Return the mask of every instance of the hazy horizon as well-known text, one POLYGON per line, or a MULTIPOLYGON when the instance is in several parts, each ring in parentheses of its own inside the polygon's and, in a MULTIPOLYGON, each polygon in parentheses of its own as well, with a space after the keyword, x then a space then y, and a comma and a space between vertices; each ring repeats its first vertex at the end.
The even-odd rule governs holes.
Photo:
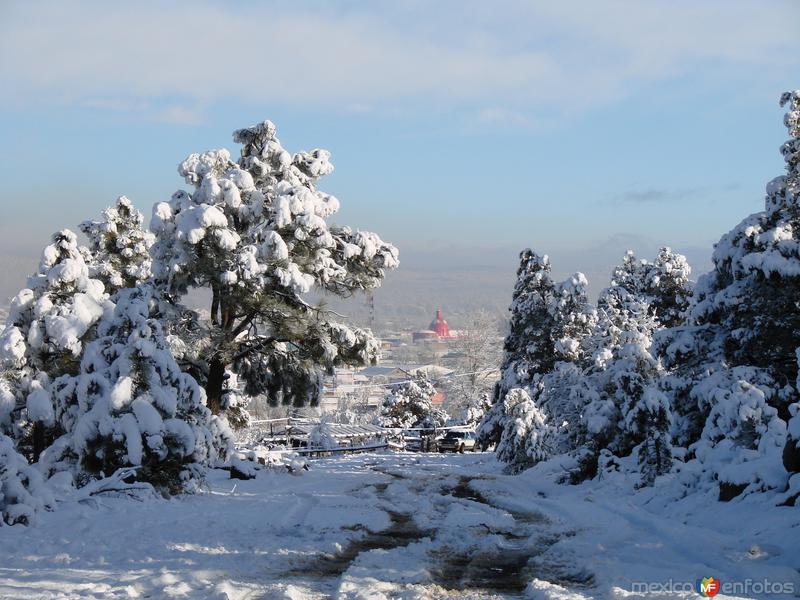
POLYGON ((792 2, 708 2, 631 3, 623 1, 569 8, 508 3, 500 11, 479 3, 309 3, 305 5, 178 3, 159 9, 146 1, 136 8, 90 2, 9 4, 0 9, 0 81, 7 92, 0 100, 0 173, 5 184, 0 192, 0 306, 24 284, 51 233, 96 216, 123 193, 148 217, 152 206, 184 185, 175 168, 187 154, 224 146, 237 153, 229 133, 266 117, 276 122, 283 145, 290 150, 329 148, 336 171, 318 185, 342 201, 336 223, 373 231, 400 247, 401 266, 376 294, 376 305, 386 316, 441 306, 456 312, 480 306, 505 308, 510 299, 518 253, 525 246, 550 255, 557 277, 580 270, 588 276, 593 295, 606 285, 611 268, 628 248, 649 259, 662 244, 687 254, 696 276, 709 268, 713 242, 746 216, 763 208, 764 185, 784 168, 778 149, 786 136, 776 99, 799 80, 800 57, 793 49, 800 7, 792 2), (226 22, 219 39, 196 34, 226 22))

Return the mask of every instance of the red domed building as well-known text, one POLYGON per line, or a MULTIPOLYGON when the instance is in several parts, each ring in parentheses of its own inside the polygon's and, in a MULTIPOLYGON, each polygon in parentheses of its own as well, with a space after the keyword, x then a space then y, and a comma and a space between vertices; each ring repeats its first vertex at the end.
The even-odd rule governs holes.
POLYGON ((443 317, 442 310, 438 309, 436 315, 428 329, 415 332, 412 335, 413 342, 428 340, 449 340, 455 337, 454 332, 451 331, 447 322, 443 317))

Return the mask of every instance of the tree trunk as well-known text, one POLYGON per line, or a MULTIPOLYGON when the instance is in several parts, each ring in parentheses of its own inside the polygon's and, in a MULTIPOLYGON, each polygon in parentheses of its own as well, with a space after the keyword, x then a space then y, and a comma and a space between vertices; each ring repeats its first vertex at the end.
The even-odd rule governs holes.
POLYGON ((32 439, 32 456, 33 462, 37 462, 41 454, 45 448, 45 431, 44 424, 38 421, 33 424, 32 439))
POLYGON ((207 404, 213 415, 221 413, 221 401, 225 372, 225 366, 219 356, 214 356, 210 361, 208 377, 206 386, 207 404))

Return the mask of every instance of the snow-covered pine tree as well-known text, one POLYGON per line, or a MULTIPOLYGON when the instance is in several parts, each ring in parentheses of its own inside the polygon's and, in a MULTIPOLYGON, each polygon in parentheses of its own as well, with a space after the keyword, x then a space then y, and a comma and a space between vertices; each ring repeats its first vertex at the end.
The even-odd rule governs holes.
POLYGON ((377 421, 380 426, 395 428, 440 427, 444 425, 447 419, 447 415, 431 403, 436 391, 434 387, 424 376, 419 376, 414 379, 393 385, 387 391, 377 421))
MULTIPOLYGON (((714 414, 730 414, 730 407, 717 406, 722 402, 733 405, 741 404, 742 393, 736 390, 762 388, 764 404, 776 411, 772 417, 766 409, 760 411, 768 422, 755 430, 768 436, 769 441, 751 440, 742 446, 737 443, 739 427, 713 428, 725 433, 725 437, 707 436, 711 422, 706 423, 701 440, 711 440, 713 445, 731 445, 754 452, 735 453, 742 460, 761 462, 780 434, 774 419, 778 419, 785 425, 791 418, 791 404, 796 402, 798 367, 796 355, 800 333, 800 311, 796 300, 800 292, 800 90, 782 94, 780 104, 789 106, 784 121, 791 138, 780 147, 786 166, 786 174, 775 178, 767 184, 764 210, 746 218, 716 244, 713 256, 714 270, 700 278, 695 288, 695 300, 690 315, 690 329, 666 344, 666 352, 677 355, 697 353, 698 347, 715 359, 711 368, 703 364, 682 376, 693 384, 690 397, 697 399, 699 407, 710 420, 714 414), (719 386, 697 386, 713 372, 718 372, 719 386), (734 374, 725 374, 725 369, 749 367, 734 374)), ((724 486, 729 483, 739 489, 761 489, 781 484, 754 466, 747 486, 743 487, 742 466, 733 475, 729 468, 724 475, 716 466, 706 464, 720 481, 722 497, 724 486)), ((712 455, 704 450, 704 457, 712 455)))
POLYGON ((226 422, 211 414, 205 404, 204 391, 193 378, 180 370, 168 346, 159 317, 157 297, 151 286, 144 284, 118 292, 116 309, 97 324, 97 338, 85 346, 78 374, 59 377, 52 385, 58 421, 65 435, 54 443, 43 458, 44 465, 56 471, 71 462, 80 484, 89 478, 108 475, 123 467, 136 467, 138 479, 149 482, 166 494, 189 489, 201 474, 203 467, 225 459, 232 446, 233 438, 226 422))
POLYGON ((629 250, 623 258, 623 263, 615 268, 612 274, 611 289, 623 289, 646 303, 649 312, 656 320, 659 327, 673 327, 684 324, 691 297, 691 289, 689 279, 691 269, 685 256, 677 253, 668 247, 662 247, 653 262, 645 260, 637 260, 633 251, 629 250))
POLYGON ((550 334, 552 346, 555 351, 551 360, 557 360, 578 363, 582 358, 582 348, 584 338, 591 333, 597 318, 596 311, 589 301, 587 292, 588 282, 583 273, 578 272, 557 285, 548 309, 554 324, 550 334))
POLYGON ((596 460, 603 450, 623 457, 633 451, 637 452, 643 484, 652 484, 656 477, 667 472, 672 464, 671 434, 672 414, 669 398, 660 388, 664 371, 658 360, 651 354, 652 338, 658 329, 683 324, 691 293, 688 277, 691 271, 685 257, 663 246, 653 262, 636 259, 632 251, 627 252, 621 265, 614 269, 610 287, 603 291, 598 302, 598 322, 588 343, 593 363, 587 372, 595 391, 585 409, 583 416, 587 452, 583 452, 582 476, 592 476, 596 470, 596 460))
MULTIPOLYGON (((800 498, 800 401, 792 403, 789 408, 790 416, 787 426, 787 431, 786 442, 782 454, 782 460, 784 468, 791 474, 785 501, 786 505, 794 506, 800 498)), ((800 390, 800 373, 795 387, 800 390)), ((800 363, 800 348, 798 348, 797 353, 798 362, 800 363)))
MULTIPOLYGON (((790 405, 790 417, 787 426, 787 438, 782 458, 784 466, 788 472, 794 474, 793 476, 798 493, 800 493, 800 400, 790 405)), ((796 388, 800 390, 800 369, 796 383, 796 388)), ((796 351, 798 363, 800 363, 800 347, 796 351)))
POLYGON ((53 235, 51 244, 44 249, 37 273, 28 279, 29 287, 20 291, 12 301, 9 317, 0 337, 0 365, 5 369, 0 387, 6 417, 0 420, 6 433, 16 440, 18 449, 32 461, 38 460, 40 454, 61 432, 54 418, 54 408, 50 399, 49 386, 54 378, 77 370, 84 341, 100 317, 113 308, 101 281, 91 278, 84 258, 86 254, 78 245, 76 235, 67 229, 53 235))
POLYGON ((554 453, 568 452, 574 449, 580 425, 581 414, 584 402, 584 377, 583 370, 584 340, 590 333, 597 319, 596 311, 589 301, 587 291, 588 282, 582 273, 576 273, 557 285, 548 310, 554 325, 550 333, 554 360, 551 370, 535 379, 537 385, 531 385, 528 390, 536 406, 547 418, 550 439, 549 448, 554 453))
POLYGON ((143 228, 144 217, 126 196, 121 196, 114 207, 109 207, 103 211, 101 219, 97 221, 88 220, 81 223, 80 228, 89 240, 89 250, 92 256, 88 261, 91 276, 103 282, 107 293, 112 294, 120 289, 134 287, 148 280, 151 274, 151 265, 150 250, 155 238, 153 234, 143 228))
POLYGON ((211 410, 216 413, 223 408, 226 370, 231 369, 243 378, 248 395, 266 394, 271 402, 301 405, 318 399, 322 371, 341 364, 358 365, 375 361, 379 346, 370 333, 335 321, 331 312, 309 304, 303 297, 313 289, 344 297, 379 286, 387 270, 398 266, 398 251, 372 233, 329 224, 327 220, 340 209, 337 198, 316 189, 318 179, 334 170, 327 150, 289 154, 276 138, 274 125, 267 121, 235 132, 233 140, 243 145, 240 159, 234 163, 226 149, 190 155, 179 167, 179 172, 195 190, 176 192, 169 201, 155 205, 151 227, 157 238, 153 250, 153 276, 166 293, 179 300, 192 287, 208 289, 211 299, 208 344, 203 365, 199 367, 211 410))
MULTIPOLYGON (((598 319, 591 336, 584 341, 585 350, 591 361, 585 372, 587 388, 581 398, 585 400, 576 450, 579 457, 579 468, 572 476, 574 482, 597 474, 597 461, 604 450, 621 457, 637 451, 643 484, 652 484, 656 476, 666 473, 672 465, 670 429, 672 423, 669 399, 658 386, 664 370, 650 351, 653 333, 659 325, 646 299, 628 290, 613 279, 612 285, 601 293, 598 303, 598 319)), ((614 270, 615 275, 632 263, 628 254, 623 265, 614 270)))
POLYGON ((550 431, 547 425, 547 419, 543 412, 538 408, 525 389, 515 388, 507 393, 503 400, 507 417, 504 421, 502 434, 496 450, 497 459, 507 464, 506 470, 511 473, 516 473, 532 466, 537 462, 546 458, 550 452, 549 443, 549 435, 550 431))
POLYGON ((495 394, 495 400, 503 398, 507 391, 515 387, 527 385, 535 373, 545 373, 552 369, 554 361, 551 331, 554 325, 552 316, 548 310, 555 292, 555 285, 552 279, 549 259, 548 255, 539 255, 528 248, 520 253, 520 264, 517 271, 517 279, 512 296, 510 310, 509 331, 504 342, 504 352, 501 364, 501 382, 495 394))
POLYGON ((520 262, 510 308, 509 330, 504 341, 502 362, 500 367, 501 377, 495 386, 492 406, 485 414, 478 428, 478 443, 485 448, 497 445, 504 430, 505 408, 504 398, 511 389, 529 386, 536 374, 546 373, 552 369, 555 361, 552 331, 555 325, 553 317, 550 311, 556 287, 552 279, 548 255, 540 255, 529 249, 524 249, 520 254, 520 262))
POLYGON ((749 488, 748 492, 779 488, 785 484, 786 474, 781 467, 781 456, 786 440, 786 423, 778 417, 778 411, 774 407, 775 399, 781 392, 778 385, 766 370, 755 367, 741 366, 720 370, 703 378, 692 388, 692 396, 708 416, 699 440, 690 446, 690 450, 697 458, 711 481, 718 482, 721 500, 729 500, 749 488))
MULTIPOLYGON (((692 319, 697 325, 710 324, 723 329, 725 338, 724 353, 730 365, 749 365, 765 368, 782 385, 795 383, 798 371, 795 352, 800 331, 800 312, 796 300, 800 292, 800 90, 783 94, 781 104, 789 107, 784 120, 791 138, 780 147, 786 164, 787 173, 768 182, 764 211, 749 216, 717 242, 713 256, 714 270, 700 278, 697 285, 698 301, 692 311, 692 319)), ((788 419, 788 402, 775 398, 781 418, 788 419)))

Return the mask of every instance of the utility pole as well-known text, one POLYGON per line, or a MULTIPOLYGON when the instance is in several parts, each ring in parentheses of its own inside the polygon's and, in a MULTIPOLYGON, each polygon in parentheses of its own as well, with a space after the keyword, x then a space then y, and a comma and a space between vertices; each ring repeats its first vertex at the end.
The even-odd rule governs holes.
POLYGON ((374 332, 375 328, 375 310, 374 297, 373 290, 370 289, 366 291, 366 302, 368 310, 368 325, 370 329, 374 332))

